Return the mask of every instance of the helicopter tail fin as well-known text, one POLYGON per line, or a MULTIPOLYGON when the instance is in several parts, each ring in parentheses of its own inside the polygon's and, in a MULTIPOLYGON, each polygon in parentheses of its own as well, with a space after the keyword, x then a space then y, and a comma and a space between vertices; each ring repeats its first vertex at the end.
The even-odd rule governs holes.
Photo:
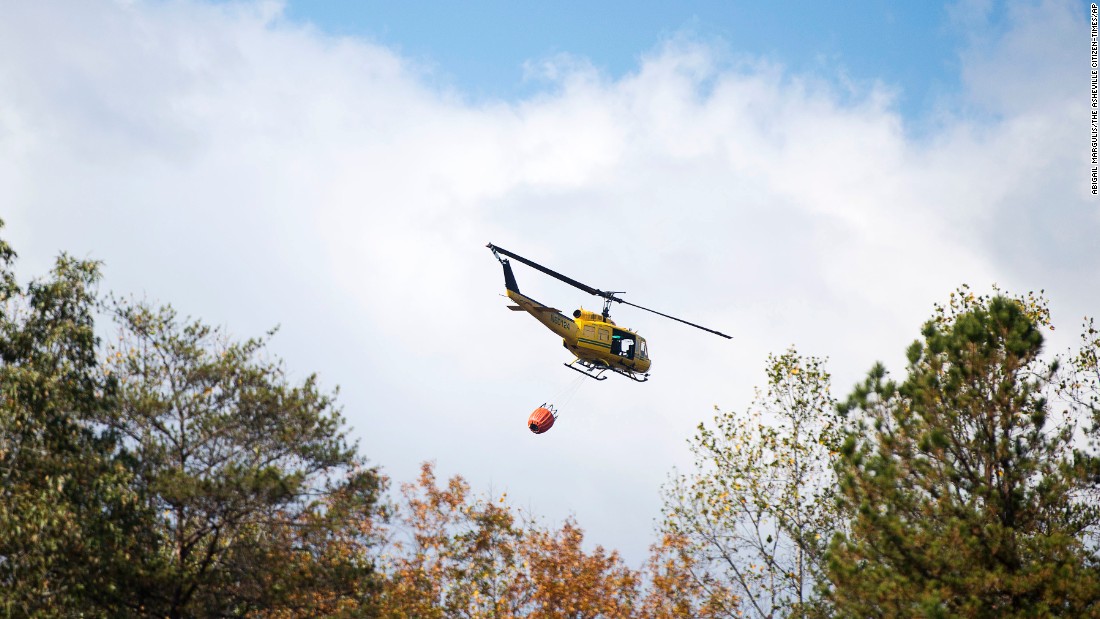
POLYGON ((513 292, 518 293, 520 292, 509 262, 506 258, 501 260, 503 266, 506 289, 513 292))

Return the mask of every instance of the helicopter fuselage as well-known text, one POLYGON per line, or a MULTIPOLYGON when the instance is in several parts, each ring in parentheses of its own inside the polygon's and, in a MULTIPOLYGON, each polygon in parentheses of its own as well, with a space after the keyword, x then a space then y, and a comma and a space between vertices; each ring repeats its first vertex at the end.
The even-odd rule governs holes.
POLYGON ((572 319, 554 308, 543 304, 520 293, 511 272, 510 266, 505 264, 506 294, 516 305, 509 307, 516 311, 525 311, 563 339, 563 346, 580 360, 596 366, 606 367, 627 374, 647 374, 651 365, 645 339, 631 330, 622 328, 600 314, 580 309, 574 311, 572 319))

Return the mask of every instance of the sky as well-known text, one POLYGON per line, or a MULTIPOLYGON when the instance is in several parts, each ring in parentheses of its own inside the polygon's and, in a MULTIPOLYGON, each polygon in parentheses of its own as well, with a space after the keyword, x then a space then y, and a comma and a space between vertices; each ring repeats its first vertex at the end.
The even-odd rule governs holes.
MULTIPOLYGON (((852 3, 830 9, 808 2, 396 3, 354 2, 12 1, 0 23, 0 213, 23 280, 43 275, 60 252, 103 261, 103 289, 171 305, 244 339, 280 327, 270 346, 298 380, 315 371, 338 396, 360 450, 398 485, 413 480, 420 462, 434 460, 442 477, 461 473, 478 492, 498 494, 552 524, 573 515, 594 544, 616 549, 640 566, 661 512, 661 487, 675 470, 690 471, 689 437, 716 411, 747 411, 769 355, 793 347, 826 359, 841 396, 878 360, 899 376, 906 348, 936 304, 964 282, 981 292, 1045 290, 1057 328, 1047 339, 1052 353, 1072 346, 1082 318, 1100 309, 1100 203, 1089 187, 1089 5, 1079 2, 852 3), (645 336, 654 362, 649 383, 614 378, 581 386, 549 433, 534 437, 524 425, 531 410, 566 393, 575 378, 558 339, 529 316, 507 311, 500 266, 485 248, 489 241, 598 288, 627 291, 625 299, 732 334, 730 341, 620 305, 611 316, 645 336)), ((520 290, 555 307, 600 309, 598 300, 517 264, 520 290)))

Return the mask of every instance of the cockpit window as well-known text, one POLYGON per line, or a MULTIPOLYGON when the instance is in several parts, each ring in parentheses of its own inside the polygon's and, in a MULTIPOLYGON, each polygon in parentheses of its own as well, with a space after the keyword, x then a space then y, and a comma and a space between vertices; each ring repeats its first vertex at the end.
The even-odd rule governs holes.
POLYGON ((614 328, 612 336, 612 346, 611 350, 612 354, 618 355, 629 359, 633 359, 636 352, 636 340, 634 334, 614 328))

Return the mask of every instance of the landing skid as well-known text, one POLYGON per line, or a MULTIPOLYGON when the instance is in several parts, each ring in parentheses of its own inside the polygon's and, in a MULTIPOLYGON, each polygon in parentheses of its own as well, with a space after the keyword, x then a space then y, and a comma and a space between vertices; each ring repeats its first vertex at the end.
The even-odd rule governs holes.
POLYGON ((617 373, 626 377, 636 382, 643 383, 648 380, 648 374, 644 374, 640 375, 636 373, 628 371, 616 369, 612 369, 617 373))
POLYGON ((602 381, 608 378, 602 375, 609 370, 640 383, 648 381, 648 374, 644 374, 640 375, 631 371, 608 366, 609 365, 583 360, 579 358, 570 363, 562 364, 567 367, 584 375, 595 380, 602 381), (578 364, 581 368, 576 367, 578 364))
POLYGON ((578 359, 576 359, 572 362, 563 364, 567 367, 597 381, 602 381, 608 378, 601 375, 609 369, 607 365, 596 364, 578 359), (586 369, 579 369, 573 364, 578 364, 586 369))

